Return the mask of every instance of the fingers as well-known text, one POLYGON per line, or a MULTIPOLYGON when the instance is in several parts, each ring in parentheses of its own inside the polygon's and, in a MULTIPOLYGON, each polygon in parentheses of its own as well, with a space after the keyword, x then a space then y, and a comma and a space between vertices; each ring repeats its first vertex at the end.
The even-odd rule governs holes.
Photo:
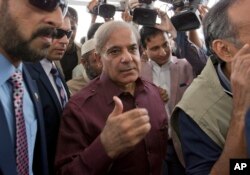
POLYGON ((234 56, 232 63, 232 71, 237 70, 241 70, 240 67, 245 66, 243 65, 247 65, 242 63, 245 61, 247 60, 245 59, 250 59, 250 48, 248 44, 245 44, 234 56))
POLYGON ((114 97, 115 105, 115 106, 107 121, 105 126, 100 136, 101 140, 102 143, 107 153, 111 158, 115 158, 116 157, 122 153, 125 152, 132 147, 142 140, 149 131, 151 127, 147 110, 146 109, 138 108, 122 113, 123 106, 120 99, 118 97, 114 97))
POLYGON ((250 48, 248 44, 245 44, 234 56, 233 60, 231 64, 231 73, 230 78, 233 96, 234 111, 237 111, 241 113, 245 113, 250 106, 250 56, 250 48))
POLYGON ((162 101, 166 103, 169 99, 169 97, 167 92, 168 91, 160 87, 158 87, 160 94, 162 100, 164 100, 162 101))
POLYGON ((115 103, 115 106, 113 110, 110 115, 110 117, 114 117, 122 113, 123 111, 123 105, 121 100, 116 96, 114 96, 113 99, 115 103))

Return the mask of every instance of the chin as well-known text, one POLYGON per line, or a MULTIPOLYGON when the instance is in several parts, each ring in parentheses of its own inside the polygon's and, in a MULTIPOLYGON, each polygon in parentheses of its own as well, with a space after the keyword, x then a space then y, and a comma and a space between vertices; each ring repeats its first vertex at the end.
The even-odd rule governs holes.
POLYGON ((138 78, 140 76, 137 75, 132 76, 124 77, 123 80, 124 83, 127 84, 135 82, 138 78))

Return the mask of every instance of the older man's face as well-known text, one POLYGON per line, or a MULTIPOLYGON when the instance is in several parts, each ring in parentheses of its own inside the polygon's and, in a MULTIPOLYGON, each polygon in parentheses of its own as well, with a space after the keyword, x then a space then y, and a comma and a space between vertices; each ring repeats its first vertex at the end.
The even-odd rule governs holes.
POLYGON ((120 28, 118 33, 117 31, 113 32, 109 38, 109 39, 105 45, 104 49, 104 53, 102 55, 103 69, 114 82, 119 85, 124 86, 133 82, 136 81, 139 75, 141 64, 140 66, 140 61, 139 48, 136 39, 135 35, 127 28, 120 28))

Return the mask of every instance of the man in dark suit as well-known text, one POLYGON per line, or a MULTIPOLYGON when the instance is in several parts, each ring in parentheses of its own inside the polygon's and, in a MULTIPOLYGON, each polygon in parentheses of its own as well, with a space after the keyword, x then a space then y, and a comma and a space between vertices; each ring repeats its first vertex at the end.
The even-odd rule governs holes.
POLYGON ((71 40, 70 38, 69 44, 66 51, 64 55, 60 60, 55 62, 57 66, 60 70, 64 76, 65 80, 67 81, 71 79, 72 79, 72 72, 75 67, 79 64, 81 63, 81 44, 75 42, 75 38, 77 30, 78 22, 78 16, 77 12, 74 8, 70 7, 69 8, 68 10, 71 23, 71 27, 72 33, 71 40))
POLYGON ((40 61, 36 63, 26 63, 27 68, 30 73, 32 78, 37 82, 39 94, 41 95, 41 101, 43 109, 45 126, 46 137, 49 168, 49 174, 54 175, 54 160, 56 149, 57 138, 60 120, 61 115, 66 102, 67 102, 69 97, 69 93, 68 88, 61 74, 55 65, 54 60, 60 60, 64 54, 66 50, 72 32, 71 29, 70 20, 67 12, 61 27, 57 29, 57 34, 53 40, 48 52, 48 56, 40 61), (57 77, 53 76, 55 71, 59 72, 57 77), (65 100, 60 96, 64 93, 65 100), (60 86, 58 88, 58 82, 60 86))
POLYGON ((61 25, 64 13, 67 11, 67 4, 64 0, 60 0, 53 1, 53 4, 40 1, 28 0, 0 0, 0 12, 1 16, 0 21, 0 97, 0 136, 1 140, 0 149, 0 175, 21 175, 25 174, 36 175, 48 175, 46 144, 43 119, 40 101, 36 85, 32 80, 22 61, 34 61, 39 60, 45 56, 52 41, 52 37, 55 29, 61 25), (15 81, 11 81, 16 77, 20 78, 15 81))

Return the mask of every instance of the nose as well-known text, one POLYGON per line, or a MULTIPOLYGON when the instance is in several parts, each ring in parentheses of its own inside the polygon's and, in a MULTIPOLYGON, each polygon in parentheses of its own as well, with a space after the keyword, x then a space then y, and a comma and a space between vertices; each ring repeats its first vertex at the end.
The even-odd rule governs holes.
POLYGON ((67 47, 68 43, 69 45, 69 40, 65 34, 60 40, 60 43, 65 46, 67 47))
POLYGON ((46 23, 56 28, 58 28, 62 25, 63 21, 63 16, 62 11, 60 7, 57 7, 54 11, 50 12, 47 12, 48 15, 47 16, 45 20, 46 23))
POLYGON ((133 60, 131 53, 126 49, 122 52, 124 53, 121 55, 122 59, 121 57, 121 62, 124 63, 129 62, 133 60))

